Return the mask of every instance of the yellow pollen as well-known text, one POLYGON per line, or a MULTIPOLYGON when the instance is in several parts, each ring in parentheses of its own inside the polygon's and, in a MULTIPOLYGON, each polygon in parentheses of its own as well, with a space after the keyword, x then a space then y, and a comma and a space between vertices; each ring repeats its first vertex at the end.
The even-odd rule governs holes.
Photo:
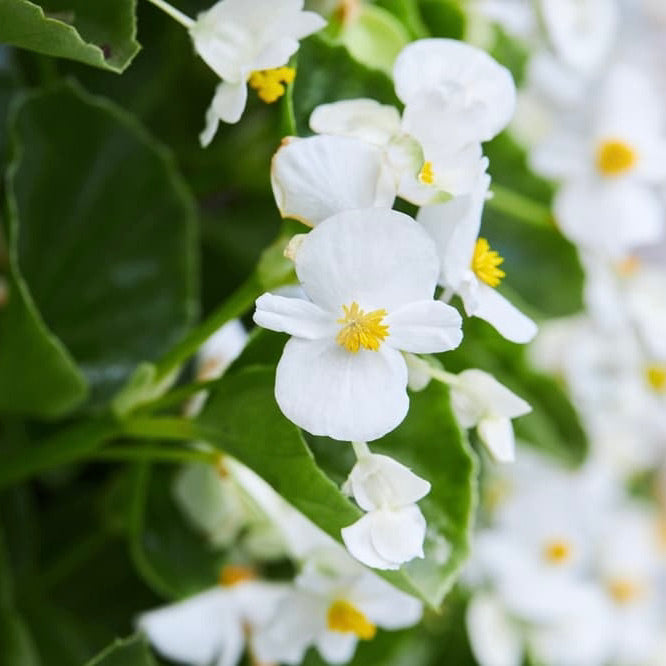
POLYGON ((434 181, 434 175, 432 162, 428 161, 425 161, 422 166, 419 172, 417 177, 420 183, 427 185, 433 185, 434 181))
POLYGON ((559 539, 555 539, 546 543, 543 550, 543 556, 550 564, 559 565, 565 563, 571 559, 573 552, 571 544, 565 540, 559 539))
POLYGON ((648 383, 655 392, 662 393, 666 393, 666 364, 662 363, 654 363, 648 365, 645 369, 645 376, 648 383))
POLYGON ((293 82, 295 75, 295 69, 287 66, 283 66, 275 69, 254 71, 250 76, 249 81, 250 87, 256 89, 260 98, 267 103, 272 103, 278 100, 285 92, 285 85, 293 82))
POLYGON ((598 147, 596 157, 598 170, 603 174, 607 176, 617 176, 629 170, 635 163, 636 159, 636 155, 631 146, 622 140, 616 139, 608 139, 601 142, 598 147))
POLYGON ((490 249, 488 241, 484 238, 478 238, 474 251, 471 264, 472 270, 481 281, 492 287, 497 287, 506 273, 498 267, 505 260, 495 251, 490 249))
POLYGON ((367 620, 365 615, 348 602, 343 600, 336 600, 331 605, 328 611, 327 620, 328 628, 332 631, 344 633, 353 633, 359 638, 365 640, 371 640, 376 635, 376 626, 367 620))
POLYGON ((642 596, 644 592, 643 586, 638 583, 626 578, 618 578, 608 581, 607 586, 608 591, 611 597, 616 603, 624 605, 628 604, 636 600, 642 596))
POLYGON ((619 261, 616 265, 616 272, 622 277, 628 277, 636 273, 641 266, 641 262, 640 258, 634 255, 631 255, 619 261))
POLYGON ((257 577, 255 570, 250 567, 239 565, 225 565, 221 570, 218 579, 219 584, 224 587, 229 587, 244 582, 255 580, 257 577))
POLYGON ((349 307, 343 305, 344 317, 336 321, 344 325, 336 337, 336 342, 349 351, 355 353, 359 351, 361 347, 374 351, 378 350, 382 341, 388 336, 389 326, 382 324, 382 320, 387 314, 387 310, 381 309, 366 313, 354 301, 349 307))

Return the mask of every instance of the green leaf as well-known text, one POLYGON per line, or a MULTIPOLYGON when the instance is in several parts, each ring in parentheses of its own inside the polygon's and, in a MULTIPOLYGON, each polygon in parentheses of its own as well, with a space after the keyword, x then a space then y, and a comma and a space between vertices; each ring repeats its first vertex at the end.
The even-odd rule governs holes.
POLYGON ((457 0, 419 0, 419 7, 424 21, 433 37, 462 39, 465 31, 465 15, 457 0))
MULTIPOLYGON (((257 472, 281 495, 336 540, 340 540, 340 530, 358 519, 360 512, 340 491, 337 485, 318 466, 300 431, 281 414, 273 398, 274 370, 260 367, 246 367, 225 376, 213 390, 198 422, 212 442, 257 472)), ((427 559, 410 563, 400 572, 385 572, 385 577, 396 585, 419 595, 433 606, 439 606, 468 550, 468 542, 476 494, 474 461, 450 412, 446 391, 437 385, 414 397, 409 416, 402 426, 384 439, 372 444, 373 449, 397 457, 433 483, 432 493, 421 505, 433 531, 426 543, 427 559)), ((324 441, 319 447, 338 467, 331 472, 340 481, 342 477, 340 462, 347 472, 353 461, 349 458, 350 446, 340 442, 324 441)))
POLYGON ((1 663, 13 666, 40 666, 40 661, 31 637, 27 630, 23 621, 17 613, 9 609, 0 609, 0 629, 1 663))
POLYGON ((187 522, 172 496, 173 470, 153 469, 148 465, 138 465, 134 472, 130 516, 130 547, 133 560, 138 571, 147 583, 159 594, 168 598, 177 599, 191 595, 215 584, 224 559, 221 553, 210 545, 205 536, 196 532, 187 522))
POLYGON ((399 106, 399 102, 395 95, 391 79, 382 72, 365 67, 354 59, 344 46, 333 46, 317 35, 302 41, 298 54, 297 76, 289 94, 293 95, 293 104, 297 135, 304 136, 311 134, 309 127, 309 117, 314 108, 321 104, 347 99, 366 97, 371 97, 383 103, 399 106))
MULTIPOLYGON (((31 297, 48 327, 66 347, 83 372, 92 390, 93 400, 98 403, 116 390, 140 362, 160 357, 183 335, 197 312, 196 220, 193 201, 176 170, 171 156, 128 115, 104 99, 91 97, 74 85, 66 83, 25 97, 12 116, 12 161, 8 170, 9 240, 14 272, 26 282, 25 298, 31 297), (52 168, 66 155, 68 168, 52 168)), ((43 367, 29 357, 26 363, 23 331, 7 327, 8 335, 3 337, 4 353, 22 359, 20 381, 38 391, 45 382, 43 367)), ((14 391, 17 375, 1 374, 0 395, 14 391)), ((13 406, 15 411, 48 411, 29 402, 13 406)), ((46 385, 43 392, 56 393, 54 385, 46 385)), ((45 337, 45 331, 37 330, 32 337, 45 337)))
POLYGON ((587 455, 588 445, 587 438, 575 410, 564 391, 553 378, 532 370, 525 356, 525 347, 506 341, 488 323, 476 318, 467 318, 464 323, 464 340, 458 349, 438 355, 447 370, 457 372, 470 368, 479 368, 490 373, 532 406, 532 412, 513 421, 517 436, 533 447, 558 458, 566 464, 575 465, 582 463, 587 455))
POLYGON ((149 650, 143 638, 139 636, 135 636, 125 640, 117 640, 100 654, 96 657, 86 664, 86 666, 155 666, 156 663, 149 650))
POLYGON ((40 0, 37 4, 26 0, 0 0, 0 41, 47 55, 67 58, 119 73, 127 67, 140 48, 136 40, 135 9, 135 0, 40 0))

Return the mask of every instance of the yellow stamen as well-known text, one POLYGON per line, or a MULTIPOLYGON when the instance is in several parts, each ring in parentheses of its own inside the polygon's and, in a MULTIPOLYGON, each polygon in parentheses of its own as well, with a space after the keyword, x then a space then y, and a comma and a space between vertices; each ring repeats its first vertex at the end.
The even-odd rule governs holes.
POLYGON ((473 271, 481 281, 492 287, 497 287, 500 283, 502 278, 506 275, 504 271, 497 267, 505 260, 495 251, 490 249, 488 241, 484 238, 478 238, 474 251, 471 266, 473 271))
POLYGON ((608 581, 607 586, 608 591, 611 597, 616 603, 624 605, 631 603, 641 597, 644 593, 644 588, 641 584, 626 578, 619 578, 608 581))
POLYGON ((648 383, 655 392, 662 393, 666 393, 666 364, 662 363, 654 363, 648 365, 645 370, 645 376, 648 383))
POLYGON ((341 600, 335 600, 329 608, 327 619, 328 628, 332 631, 344 633, 352 633, 364 640, 369 640, 375 637, 376 631, 376 626, 367 620, 364 614, 347 601, 341 600))
POLYGON ((260 98, 267 103, 272 103, 276 101, 285 93, 285 85, 293 82, 295 75, 295 69, 287 66, 283 66, 275 69, 255 71, 250 75, 249 82, 250 87, 256 89, 260 98))
POLYGON ((354 301, 349 307, 343 305, 344 317, 337 320, 338 324, 345 324, 336 337, 336 342, 352 353, 358 352, 361 347, 374 351, 378 350, 381 342, 388 336, 389 326, 382 324, 382 320, 387 314, 387 310, 381 309, 366 313, 354 301))
POLYGON ((434 175, 432 162, 426 160, 423 164, 419 172, 417 177, 420 183, 427 185, 433 185, 435 179, 434 175))
POLYGON ((555 539, 546 543, 543 550, 543 556, 550 564, 557 565, 563 564, 570 560, 573 554, 573 549, 570 543, 562 539, 555 539))
POLYGON ((630 255, 616 263, 616 272, 622 277, 628 277, 636 273, 641 266, 641 262, 640 258, 634 255, 630 255))
POLYGON ((255 580, 257 577, 256 572, 253 568, 241 565, 225 565, 221 570, 218 578, 218 582, 221 586, 228 587, 244 582, 255 580))
POLYGON ((631 146, 624 141, 619 139, 608 139, 601 142, 598 147, 596 157, 597 163, 597 167, 601 173, 607 176, 617 176, 631 169, 636 160, 636 155, 631 146))

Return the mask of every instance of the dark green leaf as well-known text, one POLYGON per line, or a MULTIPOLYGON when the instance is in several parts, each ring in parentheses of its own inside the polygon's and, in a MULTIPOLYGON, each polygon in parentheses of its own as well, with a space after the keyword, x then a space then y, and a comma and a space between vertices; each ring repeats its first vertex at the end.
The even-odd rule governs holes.
POLYGON ((321 104, 352 98, 371 97, 383 103, 399 105, 390 78, 380 71, 368 69, 353 59, 345 47, 331 45, 318 36, 312 36, 301 43, 298 55, 297 75, 290 93, 293 97, 293 105, 297 135, 304 136, 311 134, 309 127, 309 117, 314 108, 321 104))
POLYGON ((25 0, 0 0, 0 41, 48 55, 73 59, 91 65, 116 72, 122 72, 129 64, 140 48, 135 38, 136 32, 134 9, 136 0, 40 0, 36 3, 25 0))
POLYGON ((89 662, 86 666, 155 666, 155 662, 143 638, 137 636, 124 640, 118 640, 89 662))
POLYGON ((0 666, 40 666, 40 661, 31 637, 27 630, 21 617, 15 611, 0 608, 0 666))
POLYGON ((465 14, 456 0, 419 0, 419 6, 423 20, 427 27, 433 37, 438 37, 458 39, 463 39, 465 28, 465 14))
MULTIPOLYGON (((158 358, 180 338, 195 316, 197 287, 196 226, 193 202, 175 169, 171 156, 125 113, 105 100, 91 97, 72 84, 59 84, 55 88, 27 96, 14 113, 12 131, 12 159, 8 179, 10 247, 14 251, 15 271, 20 272, 45 322, 76 360, 92 388, 96 401, 111 395, 140 361, 158 358), (65 157, 68 168, 53 169, 65 157)), ((37 390, 45 383, 41 367, 30 358, 21 364, 21 381, 37 390)), ((4 339, 5 353, 21 359, 27 346, 19 331, 14 330, 4 339)), ((23 411, 36 411, 32 403, 22 405, 23 411)), ((1 376, 14 385, 17 376, 1 376)), ((45 386, 45 392, 56 393, 54 386, 45 386)))

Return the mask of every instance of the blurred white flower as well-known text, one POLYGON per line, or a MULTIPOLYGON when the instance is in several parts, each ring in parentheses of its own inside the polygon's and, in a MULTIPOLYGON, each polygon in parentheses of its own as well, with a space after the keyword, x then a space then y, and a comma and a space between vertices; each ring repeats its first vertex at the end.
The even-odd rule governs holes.
POLYGON ((352 495, 357 503, 366 513, 355 523, 341 530, 343 540, 350 554, 367 566, 380 569, 398 569, 400 565, 416 557, 423 558, 423 544, 426 533, 426 521, 416 503, 430 491, 430 483, 414 474, 410 469, 385 455, 368 453, 358 458, 343 489, 348 494, 352 495))
POLYGON ((302 240, 295 253, 296 273, 309 300, 265 294, 258 299, 254 320, 259 326, 291 334, 277 368, 275 395, 280 408, 289 419, 309 432, 348 441, 370 441, 386 434, 402 421, 408 411, 407 368, 400 350, 424 353, 449 350, 456 347, 462 339, 460 314, 453 308, 433 299, 438 270, 438 260, 431 240, 411 218, 399 212, 379 208, 343 212, 322 222, 302 240))

